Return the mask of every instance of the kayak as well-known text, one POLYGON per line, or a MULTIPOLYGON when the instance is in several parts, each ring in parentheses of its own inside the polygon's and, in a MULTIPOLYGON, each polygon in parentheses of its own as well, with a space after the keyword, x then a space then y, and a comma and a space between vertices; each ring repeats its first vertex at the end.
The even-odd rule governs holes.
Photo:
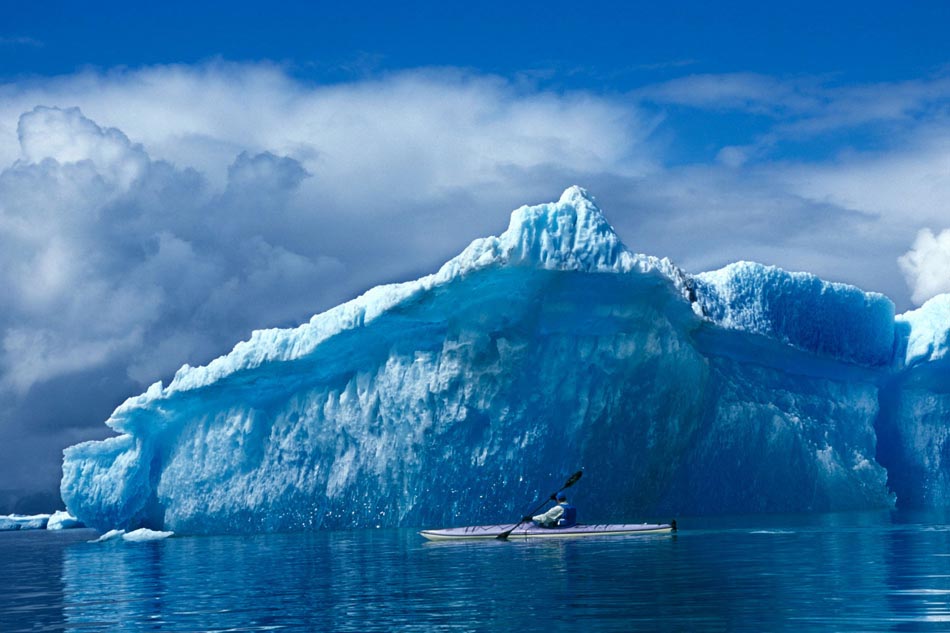
POLYGON ((670 533, 676 530, 675 521, 670 524, 595 524, 587 525, 579 524, 571 527, 557 528, 546 528, 531 524, 522 525, 517 527, 513 524, 488 525, 429 530, 424 530, 419 533, 427 539, 435 541, 446 540, 466 540, 493 539, 505 532, 511 530, 508 539, 523 538, 565 538, 619 536, 658 534, 670 533))

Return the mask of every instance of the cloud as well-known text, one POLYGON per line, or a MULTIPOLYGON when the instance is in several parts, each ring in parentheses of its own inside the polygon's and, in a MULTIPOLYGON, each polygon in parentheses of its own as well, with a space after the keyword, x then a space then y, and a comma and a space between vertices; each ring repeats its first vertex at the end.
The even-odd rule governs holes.
POLYGON ((810 121, 809 125, 794 125, 799 130, 852 126, 874 121, 905 119, 940 106, 950 95, 950 78, 941 75, 929 78, 867 84, 838 84, 833 77, 816 77, 806 76, 783 78, 753 73, 725 73, 721 74, 693 74, 638 89, 635 93, 639 98, 653 102, 702 109, 733 110, 779 117, 801 118, 810 121))
POLYGON ((740 115, 745 117, 743 125, 731 120, 727 131, 731 135, 744 133, 747 137, 740 147, 731 142, 720 148, 717 159, 725 165, 734 167, 755 159, 759 162, 775 158, 790 148, 799 149, 810 141, 819 140, 824 143, 817 151, 850 151, 855 143, 871 147, 887 147, 913 137, 930 122, 946 127, 946 105, 950 99, 950 78, 943 74, 917 79, 867 84, 843 83, 834 76, 817 77, 807 76, 784 78, 752 73, 726 73, 721 74, 694 74, 643 87, 632 93, 638 100, 663 107, 677 107, 716 113, 725 117, 740 115))
POLYGON ((636 65, 636 69, 649 71, 662 70, 666 70, 685 67, 694 65, 698 63, 698 61, 694 59, 675 59, 671 60, 657 62, 641 64, 636 65))
POLYGON ((242 152, 228 169, 228 184, 226 195, 238 196, 251 195, 281 195, 296 188, 309 174, 297 161, 287 157, 276 156, 268 151, 251 157, 247 152, 242 152))
POLYGON ((124 367, 140 380, 156 379, 180 366, 192 354, 207 355, 246 334, 250 327, 305 317, 307 309, 298 302, 281 299, 322 281, 340 268, 339 262, 317 253, 300 254, 279 243, 270 243, 259 235, 258 226, 279 217, 307 174, 295 160, 268 153, 251 156, 243 152, 230 167, 228 181, 222 194, 209 194, 201 176, 152 158, 117 129, 99 126, 76 108, 37 107, 23 114, 17 127, 21 158, 0 174, 0 275, 9 303, 0 319, 0 384, 22 396, 38 383, 66 374, 107 366, 124 367), (174 361, 162 356, 164 338, 176 340, 183 357, 174 361), (253 310, 231 296, 261 301, 253 310), (183 349, 182 341, 191 341, 192 349, 183 349))
POLYGON ((225 168, 242 150, 254 154, 267 151, 293 158, 330 186, 362 169, 370 168, 396 192, 443 181, 450 185, 495 180, 497 169, 506 163, 523 167, 553 162, 576 169, 604 168, 626 164, 635 170, 649 160, 650 152, 635 150, 654 125, 623 103, 582 93, 557 94, 532 92, 498 78, 448 69, 408 71, 359 82, 313 87, 293 80, 277 66, 216 63, 196 67, 168 66, 102 74, 90 72, 39 83, 9 86, 0 108, 0 120, 12 120, 39 103, 64 107, 79 106, 88 118, 119 129, 144 146, 153 158, 198 169, 218 185, 225 183, 225 168))
POLYGON ((20 116, 17 128, 22 160, 28 163, 38 163, 44 160, 52 160, 62 165, 89 161, 97 174, 122 189, 128 188, 147 169, 148 157, 140 146, 134 146, 122 132, 114 128, 103 129, 82 115, 78 108, 61 109, 38 106, 31 111, 20 116))
POLYGON ((918 234, 912 247, 897 260, 912 290, 912 299, 917 306, 938 294, 950 292, 950 229, 946 229, 936 235, 929 229, 922 229, 918 234))
MULTIPOLYGON (((880 253, 890 247, 875 232, 878 216, 815 197, 807 197, 770 168, 726 168, 712 164, 706 165, 671 167, 658 177, 591 186, 593 191, 605 191, 598 197, 610 214, 611 221, 629 246, 637 251, 668 256, 685 269, 695 272, 714 269, 741 259, 750 259, 780 266, 787 269, 810 271, 830 280, 852 283, 870 290, 903 291, 904 284, 897 269, 891 277, 880 263, 880 253), (847 235, 863 235, 861 240, 841 239, 847 235), (877 277, 872 281, 867 274, 873 268, 877 277)), ((894 257, 901 252, 901 247, 893 247, 894 257)))
POLYGON ((2 343, 4 365, 13 371, 5 371, 3 383, 22 393, 37 382, 102 364, 116 354, 141 345, 141 328, 134 328, 122 338, 109 337, 94 341, 87 337, 66 341, 55 330, 20 327, 12 327, 5 332, 2 343))
POLYGON ((777 115, 784 113, 797 113, 810 111, 820 107, 821 101, 815 93, 813 81, 786 81, 774 77, 752 73, 731 73, 727 74, 694 74, 645 87, 636 91, 638 98, 660 103, 707 109, 739 110, 762 114, 777 115))
POLYGON ((29 37, 21 36, 0 36, 0 46, 24 47, 37 48, 41 47, 44 45, 42 41, 29 37))
POLYGON ((945 221, 947 204, 950 200, 950 122, 937 119, 921 123, 913 133, 902 135, 898 144, 887 149, 863 152, 849 152, 830 161, 777 165, 772 170, 777 180, 804 197, 874 214, 880 217, 880 231, 902 241, 905 247, 919 228, 945 221))

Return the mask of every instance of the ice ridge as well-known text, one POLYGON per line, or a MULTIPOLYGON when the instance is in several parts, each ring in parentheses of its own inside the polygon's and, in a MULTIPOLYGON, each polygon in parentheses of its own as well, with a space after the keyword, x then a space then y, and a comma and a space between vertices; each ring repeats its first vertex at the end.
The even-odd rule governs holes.
POLYGON ((697 300, 705 315, 722 327, 763 335, 801 349, 864 365, 883 366, 892 362, 895 339, 895 311, 893 302, 883 294, 866 292, 849 285, 824 281, 810 273, 788 272, 776 267, 743 261, 731 264, 719 270, 694 276, 697 300))

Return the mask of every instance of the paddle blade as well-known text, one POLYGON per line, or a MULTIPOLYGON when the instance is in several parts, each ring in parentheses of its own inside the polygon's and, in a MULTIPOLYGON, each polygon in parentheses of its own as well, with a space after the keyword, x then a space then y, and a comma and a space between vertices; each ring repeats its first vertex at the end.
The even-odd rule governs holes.
POLYGON ((523 519, 522 521, 518 523, 510 529, 505 531, 494 537, 498 540, 507 540, 511 533, 525 522, 523 519))
POLYGON ((583 471, 577 471, 569 478, 563 487, 562 490, 570 487, 576 483, 583 475, 583 471))

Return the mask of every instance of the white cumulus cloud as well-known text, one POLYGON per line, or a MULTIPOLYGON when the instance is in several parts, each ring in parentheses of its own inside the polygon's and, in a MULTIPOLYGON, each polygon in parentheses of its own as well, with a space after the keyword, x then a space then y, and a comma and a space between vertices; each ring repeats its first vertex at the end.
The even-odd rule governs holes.
POLYGON ((39 106, 19 117, 18 136, 23 160, 29 163, 39 163, 47 158, 62 164, 90 161, 98 173, 125 189, 144 172, 148 163, 148 157, 140 146, 134 146, 122 132, 114 128, 103 129, 82 114, 77 107, 63 109, 39 106))

